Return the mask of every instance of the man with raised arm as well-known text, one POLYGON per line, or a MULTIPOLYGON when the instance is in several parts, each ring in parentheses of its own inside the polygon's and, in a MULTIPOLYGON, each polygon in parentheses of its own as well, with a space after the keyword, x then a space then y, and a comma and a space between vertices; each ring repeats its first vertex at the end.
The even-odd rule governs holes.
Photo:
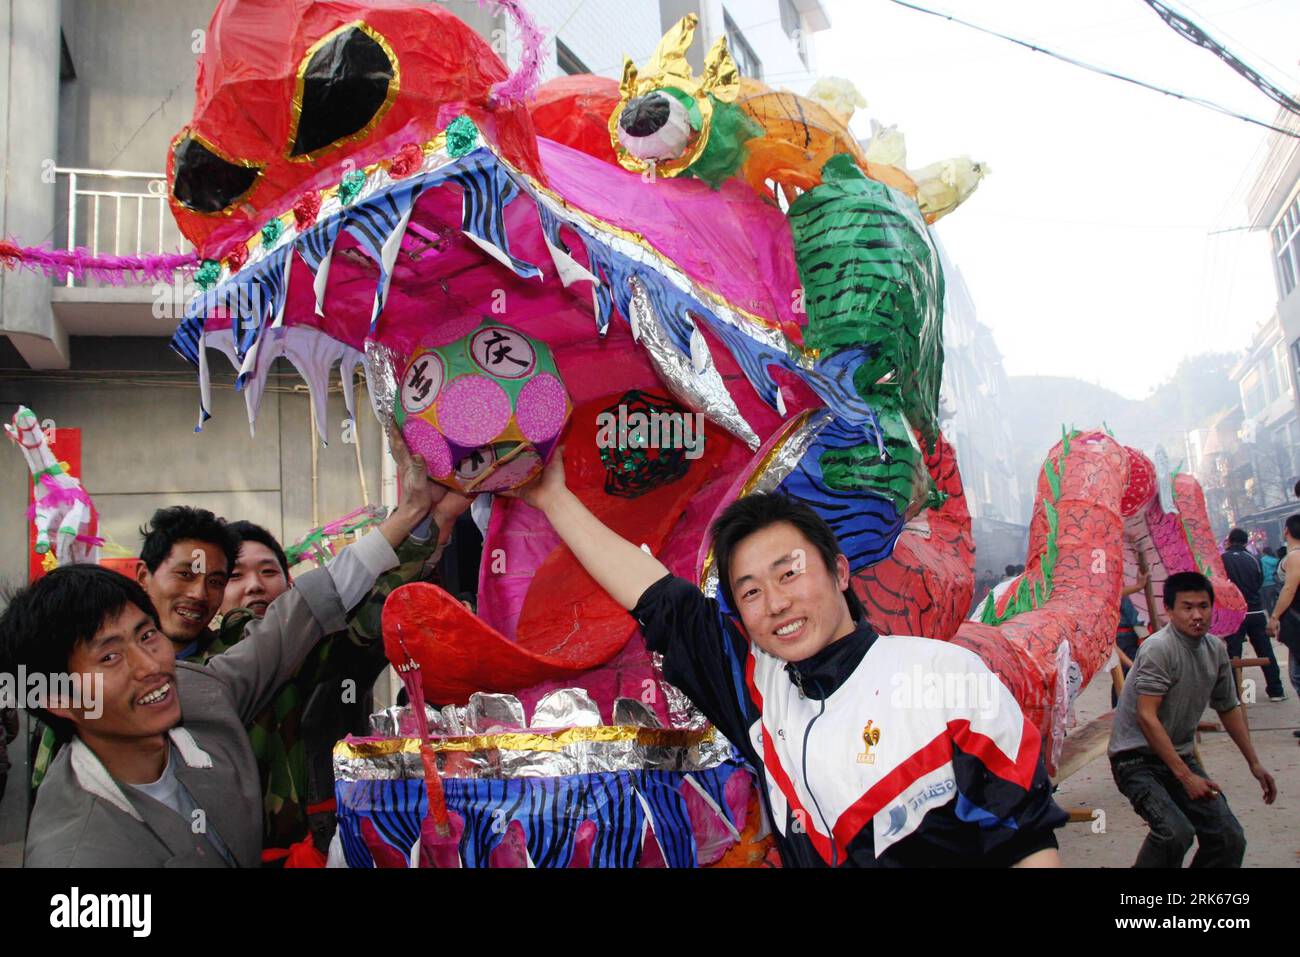
MULTIPOLYGON (((62 867, 258 866, 263 842, 262 786, 245 725, 268 704, 323 635, 345 629, 347 612, 369 594, 377 578, 399 563, 394 550, 428 515, 445 491, 431 484, 424 461, 410 456, 397 435, 392 444, 402 476, 402 502, 377 530, 341 551, 328 566, 308 572, 267 607, 264 618, 250 623, 244 641, 203 665, 176 659, 177 636, 165 633, 157 607, 139 583, 96 565, 61 566, 14 597, 0 618, 0 670, 46 676, 47 687, 60 688, 59 675, 78 675, 83 695, 56 696, 35 711, 69 745, 60 751, 39 791, 27 834, 25 865, 62 867)), ((171 610, 187 614, 198 601, 193 594, 180 594, 171 610)), ((212 554, 208 571, 226 579, 225 555, 212 554)))
POLYGON ((875 634, 849 581, 849 565, 828 526, 809 506, 780 496, 749 495, 728 507, 711 530, 720 600, 709 599, 694 584, 673 576, 659 560, 603 525, 566 486, 561 452, 538 479, 518 496, 542 511, 591 576, 639 622, 649 649, 663 653, 665 678, 682 689, 760 774, 764 801, 786 866, 1058 866, 1055 830, 1068 818, 1052 801, 1037 734, 1005 687, 974 653, 946 642, 875 634))

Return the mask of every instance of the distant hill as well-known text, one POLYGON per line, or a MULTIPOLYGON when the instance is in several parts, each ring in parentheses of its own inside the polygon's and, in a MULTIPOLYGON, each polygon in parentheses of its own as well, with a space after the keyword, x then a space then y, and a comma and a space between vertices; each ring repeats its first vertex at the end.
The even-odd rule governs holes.
POLYGON ((1014 376, 1009 378, 1009 389, 1003 401, 1017 444, 1036 443, 1042 446, 1042 456, 1061 436, 1062 426, 1089 429, 1107 423, 1114 429, 1116 421, 1135 418, 1141 403, 1128 399, 1108 389, 1080 379, 1055 376, 1014 376))
POLYGON ((1162 444, 1174 466, 1185 460, 1185 432, 1205 426, 1210 416, 1239 402, 1238 390, 1227 376, 1239 355, 1219 352, 1184 359, 1173 376, 1142 400, 1130 400, 1112 391, 1081 379, 1053 376, 1011 376, 1001 403, 1013 436, 1015 468, 1023 487, 1034 488, 1045 455, 1060 440, 1062 426, 1086 429, 1108 426, 1118 441, 1149 453, 1162 444))

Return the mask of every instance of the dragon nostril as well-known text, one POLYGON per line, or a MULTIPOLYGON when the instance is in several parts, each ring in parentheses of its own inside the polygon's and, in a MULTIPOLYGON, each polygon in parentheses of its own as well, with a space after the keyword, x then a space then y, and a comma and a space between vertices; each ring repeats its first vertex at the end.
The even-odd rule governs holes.
POLYGON ((640 138, 650 136, 660 131, 668 123, 671 113, 671 106, 667 98, 660 94, 652 94, 631 100, 624 110, 619 122, 621 129, 631 136, 640 138))

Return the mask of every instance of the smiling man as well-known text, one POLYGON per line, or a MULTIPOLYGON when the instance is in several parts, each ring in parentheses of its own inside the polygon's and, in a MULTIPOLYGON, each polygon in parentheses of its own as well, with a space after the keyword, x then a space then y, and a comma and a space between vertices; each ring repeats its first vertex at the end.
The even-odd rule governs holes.
MULTIPOLYGON (((147 594, 158 617, 160 630, 177 658, 187 660, 201 657, 218 635, 208 627, 221 606, 230 569, 235 565, 240 540, 210 511, 181 506, 157 510, 140 532, 144 539, 135 577, 147 594)), ((38 744, 31 758, 31 788, 38 789, 64 742, 51 728, 42 724, 38 744)))
POLYGON ((1276 784, 1255 753, 1223 639, 1208 634, 1215 596, 1210 580, 1198 572, 1179 572, 1165 580, 1163 599, 1169 623, 1141 644, 1116 708, 1109 753, 1115 784, 1151 827, 1134 863, 1136 867, 1180 867, 1194 840, 1200 842, 1192 867, 1240 867, 1247 839, 1218 784, 1209 778, 1195 755, 1195 731, 1207 705, 1215 710, 1260 785, 1266 805, 1276 799, 1276 784))
MULTIPOLYGON (((392 446, 402 474, 402 502, 377 530, 341 551, 326 567, 309 571, 268 607, 264 618, 248 622, 243 641, 202 665, 176 659, 176 635, 163 631, 169 616, 159 611, 139 583, 97 566, 61 566, 14 597, 0 619, 0 670, 54 676, 71 672, 102 680, 103 694, 94 713, 66 701, 50 701, 36 711, 68 745, 60 751, 38 793, 28 830, 25 863, 29 866, 124 867, 175 866, 258 866, 263 844, 263 793, 246 726, 273 698, 323 635, 347 628, 347 613, 371 591, 378 577, 399 563, 394 549, 426 520, 440 494, 427 477, 427 465, 395 437, 392 446)), ((151 574, 171 613, 191 624, 220 605, 206 593, 215 580, 186 579, 185 566, 160 560, 151 574)), ((193 547, 206 556, 207 573, 225 582, 224 549, 208 554, 204 533, 180 522, 166 524, 174 540, 163 554, 169 558, 189 556, 193 547)))
POLYGON ((237 609, 246 608, 259 618, 263 617, 271 602, 290 587, 288 559, 278 541, 265 529, 249 521, 235 521, 225 525, 239 543, 238 556, 227 579, 220 611, 223 616, 237 609))
POLYGON ((199 651, 215 635, 207 628, 222 605, 228 577, 237 560, 240 541, 211 511, 183 506, 157 510, 147 527, 140 529, 144 539, 136 577, 157 610, 162 630, 175 647, 176 656, 185 659, 199 651))
POLYGON ((518 496, 542 511, 591 576, 637 619, 650 649, 664 654, 664 672, 735 746, 762 778, 764 802, 786 866, 1055 866, 1059 863, 1053 830, 1068 818, 1053 802, 1040 751, 1040 736, 996 676, 971 652, 946 642, 875 634, 850 583, 850 567, 830 528, 809 506, 780 496, 752 495, 726 508, 711 530, 720 600, 709 599, 691 583, 673 576, 660 561, 603 525, 565 485, 562 455, 557 454, 540 478, 518 496), (910 684, 934 678, 940 683, 916 689, 910 684))

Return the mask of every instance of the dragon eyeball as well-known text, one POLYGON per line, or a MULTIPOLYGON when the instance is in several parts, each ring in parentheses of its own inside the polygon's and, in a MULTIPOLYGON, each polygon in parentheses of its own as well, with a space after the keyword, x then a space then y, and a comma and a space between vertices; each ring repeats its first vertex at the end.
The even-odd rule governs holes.
POLYGON ((618 138, 623 147, 634 156, 645 162, 675 160, 685 155, 693 132, 688 111, 674 96, 661 92, 656 92, 630 100, 619 119, 618 138))

